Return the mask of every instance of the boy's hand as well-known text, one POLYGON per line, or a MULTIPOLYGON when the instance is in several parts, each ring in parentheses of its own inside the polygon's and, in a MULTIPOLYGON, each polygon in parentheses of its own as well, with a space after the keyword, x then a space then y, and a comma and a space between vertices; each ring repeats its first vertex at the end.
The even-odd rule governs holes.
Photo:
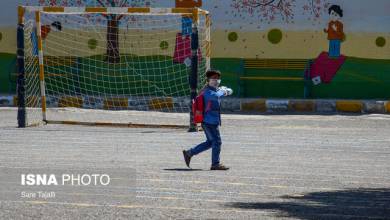
POLYGON ((233 90, 229 88, 226 89, 227 95, 228 96, 229 96, 233 94, 233 90))
POLYGON ((224 91, 225 95, 225 96, 229 96, 233 94, 233 90, 224 86, 223 86, 219 88, 220 90, 224 91))

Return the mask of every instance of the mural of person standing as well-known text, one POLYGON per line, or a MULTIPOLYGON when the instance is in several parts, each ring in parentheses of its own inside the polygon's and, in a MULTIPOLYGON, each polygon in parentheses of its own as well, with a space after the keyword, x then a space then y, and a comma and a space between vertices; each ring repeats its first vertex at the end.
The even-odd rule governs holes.
POLYGON ((343 11, 339 5, 332 5, 329 9, 330 21, 328 25, 328 28, 323 30, 328 34, 329 46, 329 57, 332 58, 339 58, 341 53, 340 54, 341 46, 341 42, 344 38, 344 30, 343 23, 340 21, 343 16, 343 11))
MULTIPOLYGON (((56 21, 49 25, 42 25, 41 28, 41 36, 42 40, 45 40, 51 31, 53 26, 55 31, 62 31, 62 26, 61 22, 57 21, 56 21)), ((31 37, 33 55, 36 56, 38 56, 38 36, 36 32, 36 29, 34 29, 34 30, 31 34, 30 39, 31 37)))
MULTIPOLYGON (((176 0, 175 5, 176 8, 190 8, 201 7, 202 5, 202 0, 176 0)), ((190 17, 184 16, 182 18, 182 34, 183 36, 187 36, 191 35, 192 31, 192 20, 190 17)))
MULTIPOLYGON (((177 33, 176 38, 176 43, 174 55, 174 63, 183 63, 187 66, 191 66, 191 39, 190 37, 192 33, 192 18, 188 16, 184 15, 183 14, 181 22, 182 24, 182 28, 181 33, 177 33)), ((202 0, 176 0, 175 3, 175 7, 178 8, 190 8, 201 7, 202 5, 202 0)), ((199 59, 201 59, 200 50, 199 51, 199 59)))
POLYGON ((314 86, 322 83, 331 83, 333 79, 344 63, 347 58, 340 53, 341 47, 341 43, 345 37, 343 23, 340 21, 343 16, 343 11, 339 5, 332 5, 328 10, 330 17, 330 21, 328 25, 328 28, 323 30, 328 34, 329 46, 329 53, 322 52, 315 60, 310 69, 310 78, 312 79, 314 86))

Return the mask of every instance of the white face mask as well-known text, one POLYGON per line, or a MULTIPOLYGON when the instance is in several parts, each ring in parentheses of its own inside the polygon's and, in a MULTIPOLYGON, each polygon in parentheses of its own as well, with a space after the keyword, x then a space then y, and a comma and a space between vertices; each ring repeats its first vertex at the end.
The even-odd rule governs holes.
POLYGON ((214 87, 216 88, 220 85, 221 81, 220 79, 210 79, 209 82, 209 86, 214 87))

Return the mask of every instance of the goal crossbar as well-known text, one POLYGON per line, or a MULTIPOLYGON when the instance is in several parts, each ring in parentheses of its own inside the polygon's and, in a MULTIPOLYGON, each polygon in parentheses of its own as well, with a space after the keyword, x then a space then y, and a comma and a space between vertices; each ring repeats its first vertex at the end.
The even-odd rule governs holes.
POLYGON ((158 15, 181 14, 190 15, 194 18, 196 18, 200 15, 209 15, 209 11, 198 8, 161 8, 139 7, 67 7, 33 6, 19 6, 19 16, 23 16, 23 12, 45 12, 66 14, 81 13, 97 13, 120 14, 141 14, 158 15))

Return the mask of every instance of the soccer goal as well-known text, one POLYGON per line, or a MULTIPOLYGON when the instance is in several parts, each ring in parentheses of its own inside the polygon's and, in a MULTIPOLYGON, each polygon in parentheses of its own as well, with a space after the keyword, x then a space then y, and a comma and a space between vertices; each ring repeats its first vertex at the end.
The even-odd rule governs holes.
POLYGON ((205 82, 205 71, 210 68, 210 18, 208 12, 197 8, 132 8, 66 7, 46 7, 20 6, 17 38, 18 48, 18 126, 23 127, 46 123, 81 124, 92 125, 145 126, 161 126, 184 127, 193 126, 190 108, 191 101, 205 82))

